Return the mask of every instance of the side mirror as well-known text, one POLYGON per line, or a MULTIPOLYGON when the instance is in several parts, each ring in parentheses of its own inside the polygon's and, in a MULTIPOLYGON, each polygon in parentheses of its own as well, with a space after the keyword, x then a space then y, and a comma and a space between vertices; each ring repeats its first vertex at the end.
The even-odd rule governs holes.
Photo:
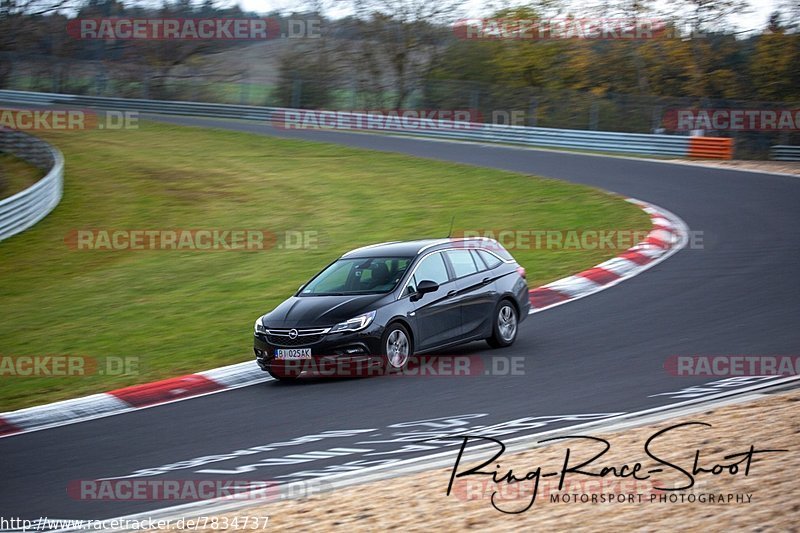
POLYGON ((419 295, 423 295, 427 293, 436 292, 439 288, 439 284, 433 281, 429 280, 423 280, 418 283, 416 288, 419 295))

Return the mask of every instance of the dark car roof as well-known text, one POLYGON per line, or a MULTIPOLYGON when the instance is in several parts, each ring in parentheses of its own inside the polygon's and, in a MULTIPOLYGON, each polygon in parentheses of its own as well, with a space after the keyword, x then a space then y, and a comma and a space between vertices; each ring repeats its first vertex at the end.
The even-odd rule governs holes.
POLYGON ((447 243, 450 239, 427 239, 423 240, 391 242, 375 244, 359 248, 346 253, 343 257, 349 257, 353 258, 366 257, 391 256, 398 257, 414 257, 425 247, 439 243, 447 243))
MULTIPOLYGON (((451 247, 453 242, 463 242, 466 240, 480 242, 488 239, 457 239, 443 238, 441 239, 424 239, 420 240, 391 242, 375 244, 359 248, 346 253, 343 257, 351 258, 372 257, 414 257, 424 251, 451 247)), ((495 240, 490 242, 496 244, 495 240)))

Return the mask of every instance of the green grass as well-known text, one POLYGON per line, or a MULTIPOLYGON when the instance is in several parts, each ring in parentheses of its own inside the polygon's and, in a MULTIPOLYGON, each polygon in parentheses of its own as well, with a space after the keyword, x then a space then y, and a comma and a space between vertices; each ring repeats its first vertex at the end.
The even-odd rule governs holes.
POLYGON ((41 178, 44 174, 40 169, 11 154, 4 153, 0 153, 0 200, 9 197, 29 187, 41 178))
MULTIPOLYGON (((66 160, 65 196, 58 208, 31 230, 0 243, 0 355, 68 354, 141 358, 137 375, 47 378, 0 377, 0 411, 38 404, 201 370, 250 358, 253 320, 291 294, 306 279, 347 249, 375 242, 445 235, 454 214, 456 229, 647 229, 649 217, 620 198, 582 186, 513 173, 323 144, 144 122, 138 130, 50 132, 45 137, 62 149, 66 160), (257 252, 141 251, 75 251, 63 239, 72 229, 111 229, 266 229, 277 233, 289 230, 318 232, 319 246, 309 250, 274 249, 257 252)), ((573 273, 617 254, 615 250, 550 251, 521 249, 513 253, 527 269, 531 287, 573 273)))

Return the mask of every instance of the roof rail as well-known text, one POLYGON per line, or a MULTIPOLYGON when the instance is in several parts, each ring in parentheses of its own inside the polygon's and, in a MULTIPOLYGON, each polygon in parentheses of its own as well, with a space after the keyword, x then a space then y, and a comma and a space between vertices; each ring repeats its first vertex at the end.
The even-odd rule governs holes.
POLYGON ((374 244, 363 246, 353 250, 350 250, 341 257, 345 257, 356 252, 380 246, 391 244, 396 244, 402 241, 388 241, 386 242, 376 243, 374 244))

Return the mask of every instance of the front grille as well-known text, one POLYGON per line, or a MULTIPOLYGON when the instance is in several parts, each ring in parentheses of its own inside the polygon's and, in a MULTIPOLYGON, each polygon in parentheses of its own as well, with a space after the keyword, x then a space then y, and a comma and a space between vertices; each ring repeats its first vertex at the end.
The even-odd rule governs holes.
POLYGON ((320 341, 328 331, 328 328, 314 328, 310 329, 296 329, 297 336, 291 339, 290 332, 294 330, 286 329, 271 329, 267 330, 266 337, 267 341, 274 346, 293 347, 310 345, 320 341))
POLYGON ((293 347, 300 346, 304 346, 315 343, 322 339, 324 335, 309 335, 292 339, 287 336, 269 335, 266 336, 268 342, 273 345, 278 346, 293 347))

